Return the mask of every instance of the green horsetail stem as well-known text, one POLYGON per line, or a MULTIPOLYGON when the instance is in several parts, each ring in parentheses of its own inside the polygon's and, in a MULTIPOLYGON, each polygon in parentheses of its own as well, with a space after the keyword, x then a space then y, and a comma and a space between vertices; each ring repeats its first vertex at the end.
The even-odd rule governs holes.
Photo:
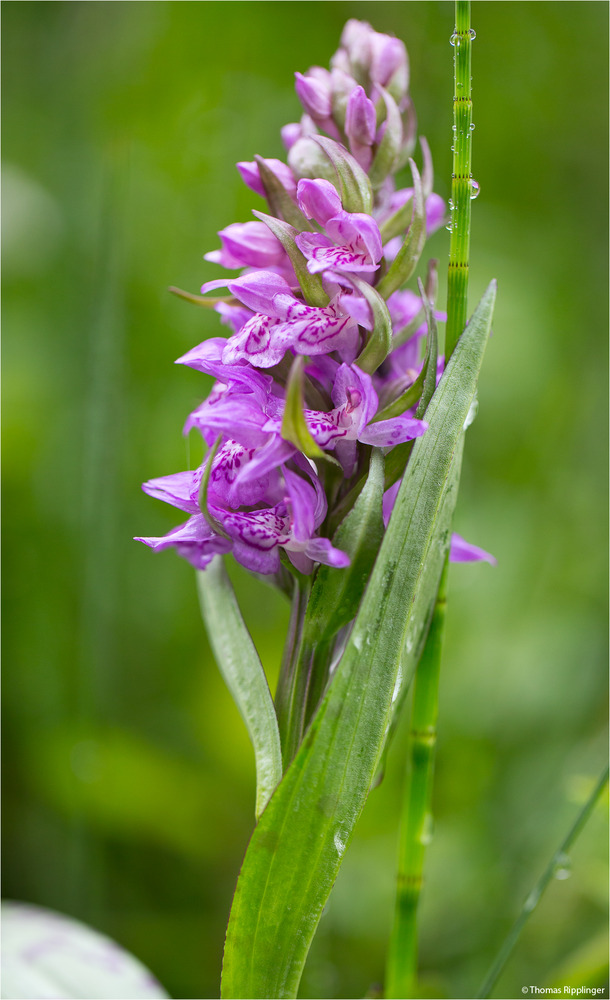
POLYGON ((385 998, 407 998, 416 996, 417 962, 417 912, 423 880, 423 867, 425 850, 431 836, 432 823, 431 802, 438 707, 438 686, 446 607, 446 587, 448 563, 446 563, 442 576, 425 647, 417 667, 414 684, 406 779, 404 792, 394 922, 390 941, 386 974, 385 998))
MULTIPOLYGON (((385 998, 390 999, 416 997, 417 983, 417 912, 423 881, 423 866, 426 847, 431 837, 432 823, 431 805, 438 706, 438 690, 442 644, 446 611, 446 587, 448 564, 446 562, 425 646, 416 670, 413 693, 411 726, 407 758, 407 771, 402 810, 395 911, 386 967, 385 998)), ((453 166, 451 204, 451 229, 445 355, 448 361, 466 325, 470 238, 471 204, 474 188, 471 175, 472 115, 471 86, 471 43, 474 36, 470 26, 470 0, 456 0, 456 26, 450 40, 454 48, 454 89, 453 166)))
POLYGON ((471 212, 471 199, 478 189, 473 183, 471 173, 472 118, 471 81, 471 51, 474 34, 470 26, 470 0, 456 0, 456 27, 451 39, 454 49, 454 103, 453 138, 453 166, 451 200, 451 234, 448 279, 448 292, 445 355, 449 358, 467 322, 467 305, 471 212))

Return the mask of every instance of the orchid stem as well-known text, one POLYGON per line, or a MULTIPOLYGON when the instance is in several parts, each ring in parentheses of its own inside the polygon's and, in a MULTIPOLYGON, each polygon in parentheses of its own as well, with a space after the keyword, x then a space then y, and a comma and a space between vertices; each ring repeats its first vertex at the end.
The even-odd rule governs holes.
POLYGON ((568 833, 555 852, 545 870, 525 900, 520 914, 503 944, 476 998, 488 998, 517 942, 525 924, 538 904, 543 893, 557 872, 566 864, 566 856, 588 820, 608 781, 609 771, 606 767, 568 833))
POLYGON ((385 995, 386 999, 415 997, 417 973, 417 913, 423 880, 423 867, 425 851, 431 832, 431 804, 438 707, 438 687, 446 607, 447 559, 443 571, 426 643, 416 671, 413 694, 411 725, 400 837, 395 912, 387 962, 385 995))
POLYGON ((466 325, 468 314, 468 290, 471 202, 475 190, 473 185, 471 171, 472 119, 471 78, 471 50, 474 34, 470 26, 470 0, 456 0, 456 27, 451 39, 454 49, 454 73, 453 164, 451 200, 451 235, 449 261, 447 319, 445 342, 445 354, 447 361, 466 325))
POLYGON ((275 699, 275 703, 281 742, 284 768, 288 766, 295 754, 300 743, 304 726, 305 707, 307 699, 313 650, 309 645, 304 642, 303 627, 312 583, 305 577, 300 575, 295 578, 290 623, 275 699))

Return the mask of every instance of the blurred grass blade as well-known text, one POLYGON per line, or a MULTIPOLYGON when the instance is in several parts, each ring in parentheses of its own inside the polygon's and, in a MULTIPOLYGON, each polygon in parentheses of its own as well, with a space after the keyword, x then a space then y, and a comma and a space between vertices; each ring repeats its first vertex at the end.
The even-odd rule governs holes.
POLYGON ((609 770, 606 766, 589 797, 566 836, 552 857, 544 872, 531 891, 524 903, 520 914, 504 942, 476 998, 488 998, 516 944, 525 924, 538 904, 547 886, 568 861, 568 853, 591 815, 608 781, 609 770))
POLYGON ((452 487, 451 470, 474 393, 491 322, 495 290, 492 282, 467 327, 428 409, 429 430, 418 438, 348 643, 328 690, 296 756, 253 834, 237 885, 227 933, 222 984, 223 998, 295 998, 309 946, 375 775, 390 720, 405 638, 409 626, 417 637, 425 633, 448 547, 456 490, 452 487), (413 621, 413 603, 422 609, 419 621, 413 621))
POLYGON ((217 556, 205 570, 196 572, 200 604, 209 639, 216 661, 246 725, 254 748, 256 771, 256 817, 260 816, 282 776, 282 762, 279 733, 274 706, 260 658, 244 622, 230 581, 226 572, 222 558, 217 556))
POLYGON ((381 449, 372 449, 368 479, 354 506, 333 536, 333 545, 349 554, 351 561, 350 567, 339 569, 324 565, 320 566, 316 576, 309 601, 305 622, 305 629, 308 639, 317 643, 328 641, 345 625, 355 617, 369 575, 383 537, 382 505, 384 484, 384 461, 381 449))

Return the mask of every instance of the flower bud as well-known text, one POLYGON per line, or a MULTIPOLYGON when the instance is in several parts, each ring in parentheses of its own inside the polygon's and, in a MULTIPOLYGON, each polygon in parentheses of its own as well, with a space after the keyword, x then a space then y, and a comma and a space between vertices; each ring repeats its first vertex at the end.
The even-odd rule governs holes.
MULTIPOLYGON (((261 179, 258 165, 256 161, 241 161, 237 163, 237 168, 247 186, 256 193, 265 197, 265 190, 261 179)), ((277 159, 270 158, 263 161, 266 166, 271 170, 280 181, 285 190, 293 197, 296 192, 296 182, 291 170, 286 164, 277 159)))
POLYGON ((310 72, 306 77, 300 73, 295 73, 295 88, 298 96, 306 112, 315 120, 323 120, 330 117, 332 108, 331 103, 330 74, 328 74, 329 81, 321 79, 310 72))
POLYGON ((359 145, 370 146, 374 142, 376 131, 376 113, 374 104, 367 97, 363 87, 359 86, 352 91, 347 102, 345 126, 345 130, 350 142, 359 145))
POLYGON ((303 179, 298 182, 297 192, 298 206, 308 219, 314 219, 323 226, 332 218, 342 212, 342 203, 335 187, 328 180, 320 179, 315 180, 309 179, 303 179))

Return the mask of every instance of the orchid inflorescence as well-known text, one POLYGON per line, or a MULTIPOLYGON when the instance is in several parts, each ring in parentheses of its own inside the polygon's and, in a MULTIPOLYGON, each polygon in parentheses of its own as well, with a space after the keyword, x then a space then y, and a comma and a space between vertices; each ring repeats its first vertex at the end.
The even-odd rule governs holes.
MULTIPOLYGON (((335 511, 347 514, 365 480, 372 446, 397 455, 386 475, 383 518, 387 524, 409 453, 407 443, 425 433, 424 376, 433 365, 438 379, 444 370, 430 328, 445 314, 430 311, 436 283, 435 261, 430 262, 426 287, 418 293, 400 288, 413 273, 427 237, 445 222, 445 203, 432 189, 432 163, 426 140, 419 140, 424 162, 421 174, 411 157, 416 143, 416 121, 408 89, 408 58, 403 42, 350 19, 328 70, 317 67, 296 76, 296 90, 305 111, 300 121, 281 129, 288 162, 261 158, 236 164, 247 187, 267 200, 270 214, 255 211, 256 221, 232 224, 220 231, 221 249, 206 254, 206 259, 242 274, 205 282, 202 294, 227 287, 229 295, 200 302, 212 305, 233 332, 229 338, 210 338, 177 361, 216 378, 210 396, 188 417, 184 432, 197 428, 210 450, 199 469, 153 479, 143 485, 144 491, 190 514, 189 520, 164 536, 138 538, 157 551, 172 547, 200 570, 217 554, 232 552, 239 563, 255 573, 285 575, 282 565, 308 575, 317 563, 345 568, 351 559, 325 535, 336 526, 335 511), (394 173, 409 163, 413 185, 397 189, 394 173)), ((491 557, 454 535, 451 556, 460 561, 491 557)))

